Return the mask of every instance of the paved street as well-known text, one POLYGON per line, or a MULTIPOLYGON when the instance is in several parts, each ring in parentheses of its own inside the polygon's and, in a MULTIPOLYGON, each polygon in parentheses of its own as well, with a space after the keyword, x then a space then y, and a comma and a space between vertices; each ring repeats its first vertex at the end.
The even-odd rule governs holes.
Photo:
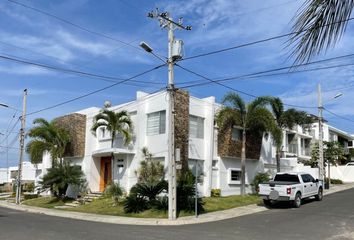
POLYGON ((0 240, 39 240, 43 239, 59 240, 84 239, 88 240, 123 239, 193 239, 197 240, 214 239, 333 239, 354 239, 354 189, 353 189, 326 196, 323 202, 306 201, 300 209, 292 209, 283 204, 279 205, 268 211, 228 220, 203 224, 167 227, 159 226, 134 226, 96 223, 55 217, 37 214, 32 214, 8 209, 0 208, 0 240))

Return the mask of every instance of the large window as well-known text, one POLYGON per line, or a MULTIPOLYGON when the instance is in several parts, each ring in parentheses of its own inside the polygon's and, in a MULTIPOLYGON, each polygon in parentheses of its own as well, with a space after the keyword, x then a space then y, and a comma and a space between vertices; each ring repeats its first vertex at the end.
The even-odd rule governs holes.
MULTIPOLYGON (((237 168, 230 168, 228 171, 228 184, 241 184, 241 169, 237 168)), ((244 183, 248 184, 247 177, 247 173, 245 177, 246 182, 244 183)))
POLYGON ((151 113, 147 115, 147 135, 150 136, 154 135, 163 134, 165 133, 166 117, 166 111, 161 111, 157 112, 151 113))
POLYGON ((199 117, 191 115, 190 114, 189 121, 189 136, 192 138, 204 138, 204 118, 199 117))

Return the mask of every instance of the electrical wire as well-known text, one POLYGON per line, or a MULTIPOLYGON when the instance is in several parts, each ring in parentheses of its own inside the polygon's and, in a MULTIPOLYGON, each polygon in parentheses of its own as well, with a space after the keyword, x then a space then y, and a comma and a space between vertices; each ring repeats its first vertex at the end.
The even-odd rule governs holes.
MULTIPOLYGON (((125 79, 121 78, 110 76, 101 75, 92 73, 75 70, 45 64, 39 63, 38 63, 24 59, 22 59, 16 56, 6 55, 0 55, 0 58, 4 60, 10 61, 22 64, 29 65, 45 69, 48 69, 52 71, 60 72, 70 74, 78 75, 87 77, 92 78, 104 80, 110 82, 116 82, 114 83, 120 82, 124 80, 125 79)), ((142 83, 146 84, 147 82, 143 81, 135 80, 130 80, 130 82, 142 83)), ((148 82, 148 85, 149 84, 162 85, 162 83, 148 82)))
POLYGON ((167 64, 162 64, 155 67, 138 74, 135 75, 131 77, 107 86, 90 92, 85 94, 59 103, 51 106, 34 111, 27 114, 25 115, 27 116, 35 114, 54 108, 67 104, 86 97, 97 93, 108 89, 123 83, 129 81, 133 79, 151 72, 160 68, 166 65, 167 64))
POLYGON ((11 131, 8 131, 6 135, 2 140, 0 144, 3 144, 9 137, 13 131, 15 127, 16 127, 20 120, 20 118, 18 118, 16 122, 15 122, 10 130, 11 131))
MULTIPOLYGON (((224 87, 233 91, 253 98, 257 98, 258 96, 248 93, 244 91, 239 90, 211 79, 193 71, 182 66, 178 64, 175 64, 175 65, 184 70, 190 73, 203 78, 206 80, 211 81, 209 82, 214 83, 224 87)), ((301 106, 297 105, 289 104, 284 103, 285 106, 293 107, 297 108, 312 109, 317 107, 305 106, 301 106)))
POLYGON ((323 108, 323 110, 331 114, 332 114, 332 115, 347 121, 352 122, 354 123, 354 120, 350 119, 335 113, 331 111, 326 108, 323 108))
MULTIPOLYGON (((280 35, 267 38, 251 42, 238 45, 231 47, 226 48, 213 51, 205 53, 199 54, 193 56, 180 59, 179 61, 183 61, 198 58, 203 57, 220 53, 236 49, 254 45, 282 38, 296 34, 302 33, 310 29, 308 28, 298 32, 292 32, 280 35)), ((344 20, 335 22, 316 27, 319 28, 321 28, 340 23, 349 21, 354 20, 354 17, 344 20)))
MULTIPOLYGON (((259 71, 258 72, 241 75, 228 77, 224 78, 217 78, 211 79, 214 81, 212 82, 207 82, 198 80, 178 83, 181 84, 189 84, 191 85, 184 86, 182 85, 183 88, 187 88, 205 85, 212 83, 219 82, 223 82, 227 81, 234 80, 249 78, 256 78, 266 76, 273 76, 277 74, 271 75, 260 75, 262 74, 276 72, 284 70, 287 70, 295 68, 302 67, 314 64, 323 63, 331 61, 350 57, 354 57, 354 54, 346 54, 348 55, 344 55, 325 59, 314 61, 307 63, 300 64, 278 68, 271 69, 259 71)), ((333 66, 327 67, 323 67, 314 69, 310 69, 298 70, 291 72, 279 73, 276 75, 280 75, 294 73, 298 73, 318 70, 322 70, 337 67, 350 66, 353 64, 347 64, 343 65, 333 66)))

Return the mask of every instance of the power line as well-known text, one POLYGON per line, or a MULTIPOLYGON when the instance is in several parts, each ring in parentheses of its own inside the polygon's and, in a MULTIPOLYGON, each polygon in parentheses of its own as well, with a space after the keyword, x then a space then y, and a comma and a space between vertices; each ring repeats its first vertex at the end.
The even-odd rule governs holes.
MULTIPOLYGON (((287 70, 295 68, 302 67, 314 64, 323 63, 344 58, 353 57, 354 55, 354 54, 346 54, 348 55, 339 56, 320 60, 307 63, 284 67, 271 69, 248 74, 223 78, 217 78, 213 79, 213 82, 208 82, 197 80, 195 81, 183 82, 179 84, 184 84, 188 83, 191 85, 183 86, 181 87, 186 88, 187 88, 205 85, 212 83, 219 82, 223 82, 233 80, 248 78, 253 78, 267 76, 274 76, 272 75, 260 75, 262 74, 281 71, 282 70, 287 70)), ((351 64, 348 64, 344 65, 332 66, 326 67, 322 67, 314 69, 309 69, 299 70, 291 72, 279 73, 273 75, 278 75, 294 73, 306 72, 309 71, 320 70, 337 67, 348 66, 353 65, 351 64)))
POLYGON ((13 131, 15 127, 16 127, 20 120, 20 118, 18 118, 16 122, 13 124, 12 128, 8 131, 6 135, 2 140, 0 144, 3 144, 9 137, 13 131))
MULTIPOLYGON (((296 34, 298 34, 306 31, 310 29, 308 28, 298 32, 292 32, 280 35, 267 38, 251 42, 238 45, 226 48, 213 51, 205 53, 195 55, 190 57, 182 58, 180 61, 188 60, 206 56, 212 55, 228 51, 253 45, 270 41, 282 38, 296 34)), ((349 21, 354 20, 354 16, 353 18, 349 18, 345 20, 334 22, 329 24, 321 25, 323 26, 319 26, 316 28, 321 28, 340 23, 349 21)))
MULTIPOLYGON (((6 60, 22 64, 30 65, 33 66, 54 71, 83 76, 91 78, 99 79, 104 80, 110 82, 120 82, 125 79, 116 77, 110 76, 101 75, 87 72, 69 69, 45 64, 33 62, 25 59, 21 59, 15 56, 7 55, 0 55, 0 58, 6 60)), ((131 80, 131 82, 142 83, 146 84, 147 82, 137 80, 131 80)), ((161 83, 148 82, 150 84, 161 85, 163 84, 161 83)))
POLYGON ((331 111, 326 108, 323 108, 325 111, 331 114, 332 114, 332 115, 347 121, 352 122, 354 123, 354 120, 350 119, 335 113, 331 111))
MULTIPOLYGON (((233 91, 236 92, 240 93, 253 98, 257 98, 258 96, 248 93, 244 91, 239 90, 229 86, 213 80, 202 75, 186 68, 178 64, 175 65, 186 71, 192 74, 196 75, 205 79, 213 83, 217 84, 233 91)), ((312 109, 317 107, 304 106, 300 106, 298 105, 288 104, 284 103, 285 106, 293 107, 298 108, 310 108, 312 109)))
POLYGON ((108 89, 123 83, 129 81, 133 79, 151 72, 160 68, 166 65, 167 64, 162 64, 150 69, 145 71, 141 73, 135 75, 131 77, 107 86, 90 92, 80 96, 70 99, 54 105, 41 109, 31 112, 25 115, 27 116, 35 114, 60 106, 67 104, 86 97, 97 93, 108 89))
POLYGON ((85 27, 79 25, 75 23, 60 17, 45 11, 34 7, 32 7, 21 2, 16 1, 12 0, 6 0, 9 2, 23 7, 39 13, 53 18, 60 21, 64 23, 72 26, 81 30, 97 36, 98 36, 126 45, 136 49, 141 50, 143 50, 136 46, 131 44, 131 43, 120 40, 121 39, 114 38, 103 33, 97 32, 93 30, 91 30, 85 27))

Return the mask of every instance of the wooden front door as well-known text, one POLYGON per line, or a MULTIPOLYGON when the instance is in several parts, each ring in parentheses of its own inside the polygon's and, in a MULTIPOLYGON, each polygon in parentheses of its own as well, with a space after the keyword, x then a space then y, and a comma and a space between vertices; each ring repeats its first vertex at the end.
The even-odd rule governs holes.
POLYGON ((100 169, 100 184, 99 188, 100 192, 103 192, 106 186, 112 182, 112 170, 111 157, 103 157, 101 158, 100 169))

